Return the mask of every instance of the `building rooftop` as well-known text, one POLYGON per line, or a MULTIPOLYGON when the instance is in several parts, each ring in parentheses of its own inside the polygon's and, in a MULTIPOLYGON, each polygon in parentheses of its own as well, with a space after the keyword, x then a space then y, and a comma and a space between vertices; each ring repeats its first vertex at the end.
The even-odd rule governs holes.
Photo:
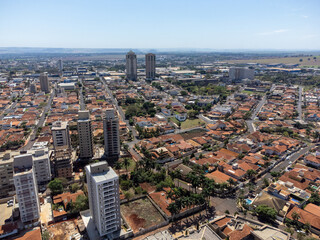
POLYGON ((109 167, 106 161, 102 161, 100 162, 91 164, 86 166, 86 170, 90 172, 95 182, 101 182, 115 178, 118 178, 118 176, 111 167, 109 167))
POLYGON ((68 122, 64 121, 57 121, 53 123, 52 130, 63 130, 67 128, 68 122))

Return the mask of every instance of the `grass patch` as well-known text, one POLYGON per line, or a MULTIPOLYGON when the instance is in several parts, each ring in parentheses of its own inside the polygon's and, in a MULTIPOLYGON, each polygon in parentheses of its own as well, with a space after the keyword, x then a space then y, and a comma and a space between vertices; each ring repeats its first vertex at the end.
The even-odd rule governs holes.
MULTIPOLYGON (((128 167, 128 172, 131 172, 135 169, 136 163, 133 159, 130 159, 130 165, 128 167)), ((123 169, 125 169, 124 166, 123 169)))
MULTIPOLYGON (((203 120, 199 119, 187 119, 186 121, 182 122, 181 123, 181 129, 185 129, 197 127, 200 126, 198 127, 205 125, 205 122, 203 120)), ((171 117, 170 120, 175 123, 178 124, 179 121, 174 117, 171 117)))
POLYGON ((243 90, 242 92, 243 94, 252 95, 259 95, 263 96, 266 94, 262 92, 250 91, 243 90))

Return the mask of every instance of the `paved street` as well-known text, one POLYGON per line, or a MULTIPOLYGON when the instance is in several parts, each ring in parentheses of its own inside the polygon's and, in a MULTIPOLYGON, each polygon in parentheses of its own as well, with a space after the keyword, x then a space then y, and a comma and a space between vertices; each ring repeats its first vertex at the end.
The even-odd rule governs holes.
POLYGON ((41 115, 37 125, 36 126, 32 132, 29 137, 29 141, 28 142, 21 150, 27 151, 28 150, 32 147, 36 140, 36 136, 38 128, 43 126, 44 123, 46 118, 46 112, 47 114, 51 107, 51 106, 55 93, 55 89, 54 87, 49 98, 47 104, 44 109, 41 115))
POLYGON ((299 86, 299 98, 297 106, 298 116, 298 120, 303 120, 302 113, 302 99, 303 87, 301 86, 299 86))
POLYGON ((8 108, 1 114, 0 119, 0 120, 4 120, 3 119, 5 116, 6 115, 14 111, 15 108, 17 104, 17 102, 15 102, 11 104, 9 108, 8 108))
POLYGON ((253 112, 251 116, 251 119, 246 121, 248 128, 249 132, 252 133, 256 131, 256 129, 254 125, 254 121, 264 104, 265 104, 266 100, 266 96, 263 96, 263 97, 258 104, 253 112))
POLYGON ((128 120, 125 119, 125 115, 122 109, 118 104, 117 100, 114 97, 111 90, 109 88, 106 83, 104 79, 100 78, 100 81, 104 84, 106 92, 107 92, 111 99, 113 103, 120 115, 122 121, 126 123, 129 129, 130 130, 132 131, 133 139, 133 141, 128 144, 131 149, 138 141, 137 139, 138 135, 135 129, 130 125, 128 120))
POLYGON ((310 151, 310 149, 314 147, 316 145, 314 144, 313 144, 309 146, 301 149, 297 152, 293 154, 287 159, 287 158, 274 167, 270 172, 268 172, 259 179, 256 183, 257 186, 260 187, 263 185, 263 179, 265 178, 269 180, 269 182, 272 178, 271 174, 270 173, 271 171, 275 171, 278 172, 287 167, 291 164, 301 157, 303 155, 310 151))

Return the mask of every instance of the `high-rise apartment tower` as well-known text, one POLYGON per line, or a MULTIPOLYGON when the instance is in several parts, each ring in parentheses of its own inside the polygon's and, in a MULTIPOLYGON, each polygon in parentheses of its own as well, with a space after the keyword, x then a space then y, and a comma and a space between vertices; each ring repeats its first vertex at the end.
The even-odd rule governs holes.
POLYGON ((108 159, 112 160, 116 160, 119 158, 120 152, 120 145, 119 124, 119 120, 116 111, 113 109, 107 109, 103 120, 104 138, 105 151, 104 156, 108 159))
POLYGON ((105 160, 101 162, 95 163, 85 166, 86 172, 87 182, 90 212, 94 223, 101 237, 112 233, 116 231, 120 230, 121 222, 120 209, 119 186, 119 178, 118 176, 111 167, 110 168, 105 160))
POLYGON ((137 79, 137 58, 136 54, 132 51, 131 51, 127 53, 126 58, 126 76, 128 80, 136 81, 137 79))
POLYGON ((88 159, 93 157, 94 155, 94 148, 92 131, 92 127, 90 118, 90 114, 88 110, 85 110, 77 112, 79 113, 77 125, 79 141, 80 153, 80 158, 83 159, 88 159))
POLYGON ((146 79, 152 80, 155 79, 156 73, 156 58, 155 54, 149 53, 145 55, 146 71, 146 79))

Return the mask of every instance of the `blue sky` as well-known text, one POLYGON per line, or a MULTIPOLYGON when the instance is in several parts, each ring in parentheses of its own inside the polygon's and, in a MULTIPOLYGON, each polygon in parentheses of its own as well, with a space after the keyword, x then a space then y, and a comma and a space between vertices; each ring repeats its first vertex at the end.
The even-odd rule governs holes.
POLYGON ((0 47, 27 47, 104 48, 207 48, 220 50, 225 49, 306 49, 320 50, 320 0, 264 0, 223 0, 219 1, 209 0, 80 0, 0 0, 0 47))

